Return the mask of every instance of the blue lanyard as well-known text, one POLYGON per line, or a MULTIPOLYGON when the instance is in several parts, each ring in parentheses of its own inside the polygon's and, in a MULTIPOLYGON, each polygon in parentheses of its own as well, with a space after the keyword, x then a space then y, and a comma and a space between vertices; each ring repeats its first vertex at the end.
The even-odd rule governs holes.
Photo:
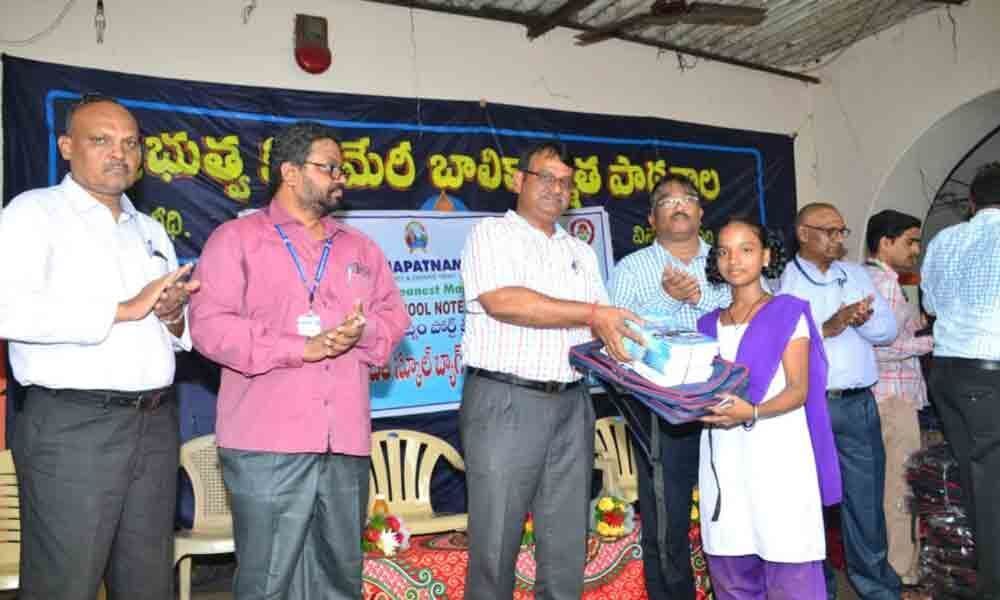
POLYGON ((315 291, 318 287, 324 274, 330 251, 332 244, 332 236, 326 239, 314 279, 311 285, 307 282, 304 270, 302 266, 295 250, 290 240, 277 223, 275 227, 291 256, 303 284, 307 289, 309 296, 309 305, 311 310, 313 304, 315 291))

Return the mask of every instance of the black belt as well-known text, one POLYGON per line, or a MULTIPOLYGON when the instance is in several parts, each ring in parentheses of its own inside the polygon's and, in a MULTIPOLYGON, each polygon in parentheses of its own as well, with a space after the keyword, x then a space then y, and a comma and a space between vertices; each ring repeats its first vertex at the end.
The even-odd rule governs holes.
POLYGON ((826 393, 828 399, 839 399, 843 397, 859 394, 870 390, 870 387, 860 387, 856 388, 836 389, 828 389, 826 393))
POLYGON ((133 408, 137 410, 154 410, 169 400, 170 387, 134 392, 110 390, 57 389, 48 388, 41 386, 34 386, 56 397, 61 396, 73 396, 90 398, 99 403, 133 408))
POLYGON ((1000 371, 1000 361, 994 360, 978 359, 974 359, 955 357, 934 357, 931 365, 937 365, 967 368, 972 368, 991 371, 1000 371))
POLYGON ((582 384, 582 379, 571 382, 547 381, 539 381, 521 378, 515 375, 483 369, 475 367, 469 367, 466 374, 473 374, 477 376, 496 381, 547 393, 557 393, 574 388, 582 384))

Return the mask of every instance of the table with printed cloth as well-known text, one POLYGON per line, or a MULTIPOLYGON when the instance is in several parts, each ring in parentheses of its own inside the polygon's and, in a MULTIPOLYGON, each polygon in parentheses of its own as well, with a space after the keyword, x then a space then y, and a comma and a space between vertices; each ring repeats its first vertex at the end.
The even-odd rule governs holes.
MULTIPOLYGON (((389 558, 373 555, 366 556, 364 567, 364 599, 369 600, 457 600, 464 597, 465 576, 468 562, 467 539, 464 533, 446 533, 413 537, 408 550, 389 558)), ((647 598, 643 577, 642 553, 639 539, 639 523, 631 534, 614 541, 603 541, 592 534, 588 540, 587 559, 583 600, 639 600, 647 598)), ((517 560, 516 573, 515 600, 534 599, 535 565, 532 546, 523 546, 517 560)), ((698 526, 693 522, 691 531, 692 557, 698 586, 696 600, 711 600, 698 526)))

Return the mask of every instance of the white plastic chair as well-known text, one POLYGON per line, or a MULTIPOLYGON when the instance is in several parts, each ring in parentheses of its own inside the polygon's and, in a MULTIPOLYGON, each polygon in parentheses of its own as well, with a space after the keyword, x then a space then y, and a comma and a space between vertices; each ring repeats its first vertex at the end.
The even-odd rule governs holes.
POLYGON ((595 468, 601 470, 604 491, 617 495, 629 503, 636 502, 638 495, 636 464, 631 437, 626 422, 620 417, 605 417, 595 421, 595 468))
POLYGON ((438 460, 443 458, 455 468, 464 472, 465 468, 464 462, 455 449, 445 441, 432 435, 410 430, 385 430, 372 433, 370 488, 370 495, 383 494, 387 500, 390 514, 401 517, 406 528, 414 535, 451 531, 464 531, 467 527, 468 514, 437 514, 432 509, 430 495, 431 477, 438 460))
POLYGON ((0 453, 0 589, 5 590, 17 589, 19 585, 20 524, 18 488, 12 456, 10 450, 5 450, 0 453))
POLYGON ((211 555, 233 553, 235 549, 231 511, 228 494, 223 482, 214 435, 206 435, 186 441, 180 449, 180 464, 190 478, 194 497, 194 515, 192 529, 178 531, 175 536, 174 554, 178 572, 178 592, 180 600, 190 600, 192 555, 211 555))

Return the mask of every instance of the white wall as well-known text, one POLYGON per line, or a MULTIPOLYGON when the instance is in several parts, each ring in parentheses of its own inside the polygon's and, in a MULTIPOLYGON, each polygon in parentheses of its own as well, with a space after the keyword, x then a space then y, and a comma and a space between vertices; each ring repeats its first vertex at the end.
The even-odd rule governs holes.
MULTIPOLYGON (((411 41, 411 12, 403 9, 354 0, 261 0, 246 27, 240 18, 244 0, 106 1, 108 25, 104 45, 96 45, 93 24, 94 1, 77 2, 55 34, 24 48, 0 44, 0 51, 38 60, 158 76, 334 92, 489 101, 586 112, 663 117, 699 123, 782 133, 794 132, 806 122, 808 86, 800 82, 701 60, 694 70, 680 73, 674 55, 658 57, 654 49, 612 41, 584 48, 574 46, 571 30, 557 29, 533 43, 526 40, 523 27, 418 11, 412 14, 414 35, 411 41), (296 66, 292 55, 294 14, 298 12, 328 17, 335 57, 332 69, 319 77, 306 74, 296 66)), ((0 39, 23 38, 45 27, 58 13, 65 0, 0 1, 0 39)), ((809 198, 815 196, 808 179, 800 182, 799 195, 809 198)), ((811 154, 811 142, 800 137, 798 145, 811 154)))
POLYGON ((884 208, 897 208, 923 218, 938 187, 964 154, 1000 121, 1000 105, 990 93, 1000 88, 1000 35, 1000 3, 996 0, 970 0, 966 5, 950 9, 956 23, 957 51, 953 44, 953 27, 944 8, 925 13, 875 37, 862 41, 817 74, 825 83, 810 89, 817 167, 807 174, 807 163, 798 163, 800 182, 805 176, 813 181, 804 188, 815 190, 817 197, 842 207, 849 225, 860 233, 851 242, 853 256, 859 256, 868 215, 884 208))

